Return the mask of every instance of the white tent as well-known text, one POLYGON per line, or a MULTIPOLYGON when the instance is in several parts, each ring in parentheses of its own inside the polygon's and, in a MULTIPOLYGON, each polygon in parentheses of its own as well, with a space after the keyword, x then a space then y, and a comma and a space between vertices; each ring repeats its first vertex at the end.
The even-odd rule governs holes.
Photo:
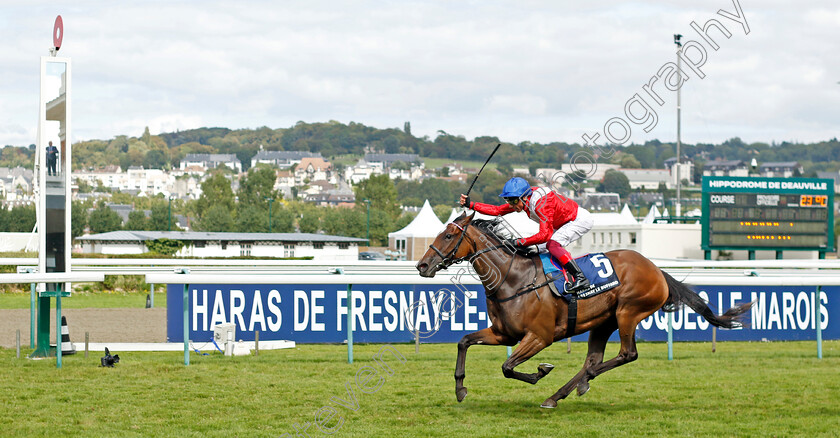
POLYGON ((460 210, 453 208, 451 213, 449 217, 445 222, 445 224, 451 223, 452 222, 458 217, 462 214, 463 210, 460 210))
POLYGON ((643 224, 650 224, 654 223, 654 219, 662 216, 655 205, 652 205, 651 208, 646 216, 642 221, 643 224))
POLYGON ((628 223, 638 223, 635 217, 630 209, 628 204, 626 202, 621 212, 621 216, 628 220, 628 223))
POLYGON ((439 220, 427 199, 423 206, 411 223, 402 229, 389 234, 389 239, 392 237, 435 237, 444 229, 444 223, 439 220))
POLYGON ((435 214, 427 199, 423 206, 411 223, 402 229, 388 234, 389 240, 389 250, 387 254, 403 260, 419 260, 437 236, 445 227, 435 214))

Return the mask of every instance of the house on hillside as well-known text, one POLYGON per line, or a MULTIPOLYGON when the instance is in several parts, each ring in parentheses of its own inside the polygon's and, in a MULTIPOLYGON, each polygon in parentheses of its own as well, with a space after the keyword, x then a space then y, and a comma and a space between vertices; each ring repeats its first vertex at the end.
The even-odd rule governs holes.
POLYGON ((320 152, 299 151, 272 151, 260 150, 251 160, 251 167, 255 167, 258 163, 263 163, 277 166, 281 169, 287 169, 291 167, 295 164, 300 164, 304 158, 314 158, 323 159, 323 158, 320 152))
POLYGON ((835 193, 840 193, 840 172, 836 171, 830 172, 817 171, 817 178, 826 179, 832 179, 835 193))
POLYGON ((749 171, 747 163, 741 160, 715 160, 704 163, 703 174, 705 176, 721 176, 742 177, 746 177, 749 175, 749 171))
POLYGON ((380 175, 384 173, 382 169, 371 165, 363 159, 361 159, 353 166, 349 166, 345 169, 344 176, 345 181, 352 184, 357 184, 368 179, 373 175, 380 175))
POLYGON ((319 181, 335 183, 335 178, 332 169, 332 164, 320 157, 303 157, 294 172, 296 186, 306 184, 306 181, 311 182, 319 181))
POLYGON ((188 154, 179 162, 179 168, 182 170, 189 166, 200 166, 206 169, 214 169, 224 165, 238 173, 242 172, 242 165, 240 160, 233 154, 188 154))
POLYGON ((689 185, 694 185, 694 163, 684 158, 680 164, 676 164, 677 159, 675 156, 664 161, 665 168, 669 170, 671 178, 670 178, 672 186, 676 186, 677 181, 687 180, 689 185))
POLYGON ((794 161, 790 162, 768 162, 764 163, 759 166, 759 174, 763 177, 790 178, 796 176, 801 176, 804 172, 804 168, 797 162, 794 161))
POLYGON ((367 153, 364 157, 364 161, 373 167, 383 170, 391 167, 396 162, 402 162, 408 165, 419 161, 419 156, 416 154, 385 154, 367 153))
POLYGON ((668 189, 673 186, 669 170, 665 169, 626 169, 622 168, 618 170, 626 175, 628 179, 631 189, 635 190, 639 189, 656 190, 660 184, 665 184, 668 189))
POLYGON ((615 193, 586 193, 584 198, 580 206, 591 212, 616 212, 620 211, 621 206, 619 194, 615 193))

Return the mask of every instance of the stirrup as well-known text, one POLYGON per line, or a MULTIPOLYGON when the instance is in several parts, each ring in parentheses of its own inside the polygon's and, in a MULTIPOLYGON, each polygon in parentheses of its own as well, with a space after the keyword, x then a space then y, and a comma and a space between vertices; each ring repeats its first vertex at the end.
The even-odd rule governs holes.
POLYGON ((581 291, 589 288, 591 284, 587 279, 575 279, 574 282, 567 282, 568 287, 566 287, 566 292, 575 294, 576 295, 581 291))

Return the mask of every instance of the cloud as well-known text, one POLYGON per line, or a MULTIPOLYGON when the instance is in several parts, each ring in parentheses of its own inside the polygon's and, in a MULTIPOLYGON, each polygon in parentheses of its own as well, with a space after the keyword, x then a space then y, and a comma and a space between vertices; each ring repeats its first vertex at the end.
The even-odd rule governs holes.
MULTIPOLYGON (((705 80, 694 77, 683 88, 683 140, 711 142, 738 135, 746 140, 765 141, 790 135, 805 141, 820 140, 837 129, 840 88, 832 72, 840 71, 840 59, 825 54, 838 52, 837 28, 840 10, 831 0, 816 0, 803 5, 778 0, 741 4, 752 31, 746 36, 738 24, 716 14, 719 9, 734 10, 731 1, 681 2, 654 0, 619 3, 601 0, 574 3, 543 1, 456 2, 430 1, 382 2, 272 1, 179 3, 160 1, 112 5, 82 0, 58 9, 52 2, 6 1, 0 21, 0 39, 7 42, 0 68, 0 119, 7 126, 23 127, 25 132, 0 129, 0 142, 24 145, 34 142, 38 94, 38 57, 46 54, 55 13, 63 15, 66 33, 60 54, 73 58, 74 126, 76 137, 107 139, 119 134, 138 135, 146 125, 153 131, 212 125, 231 127, 286 127, 299 120, 356 122, 390 128, 411 120, 415 134, 434 136, 439 129, 468 136, 497 135, 508 141, 580 141, 580 135, 600 129, 609 118, 623 114, 625 104, 665 62, 674 60, 673 33, 701 41, 688 24, 718 18, 733 34, 731 38, 718 37, 719 51, 709 50, 705 80)), ((675 139, 674 93, 665 94, 658 127, 648 134, 635 128, 632 141, 675 139)))

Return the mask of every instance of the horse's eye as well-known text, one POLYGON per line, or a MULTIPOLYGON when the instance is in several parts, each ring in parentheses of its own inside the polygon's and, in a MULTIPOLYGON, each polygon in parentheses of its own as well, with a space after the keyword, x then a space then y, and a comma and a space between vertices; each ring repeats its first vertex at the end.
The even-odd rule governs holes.
POLYGON ((451 239, 452 237, 452 235, 450 234, 446 234, 445 237, 447 239, 451 239))

